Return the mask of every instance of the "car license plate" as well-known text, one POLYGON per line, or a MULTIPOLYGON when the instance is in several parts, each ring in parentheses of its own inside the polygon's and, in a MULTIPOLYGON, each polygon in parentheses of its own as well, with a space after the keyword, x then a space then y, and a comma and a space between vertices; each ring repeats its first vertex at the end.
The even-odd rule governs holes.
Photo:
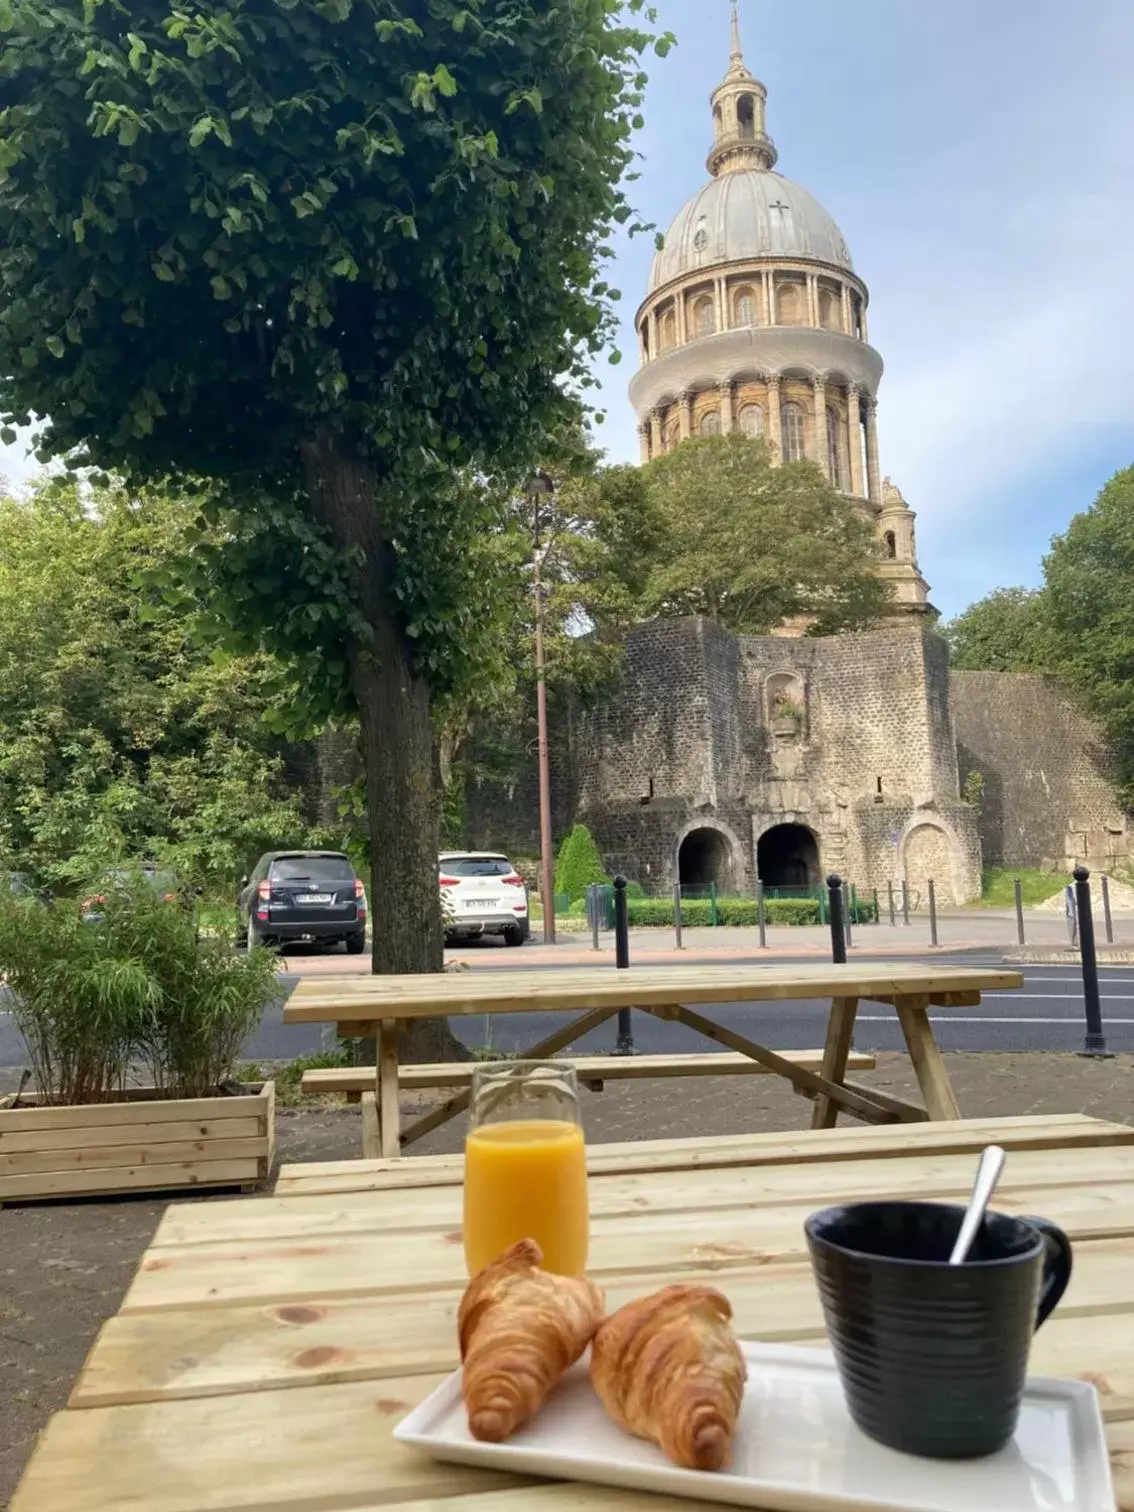
POLYGON ((465 901, 465 906, 467 910, 481 910, 494 908, 496 905, 493 899, 480 898, 465 901))
POLYGON ((320 893, 316 894, 303 894, 297 895, 296 902, 300 904, 330 904, 334 900, 332 894, 320 893))

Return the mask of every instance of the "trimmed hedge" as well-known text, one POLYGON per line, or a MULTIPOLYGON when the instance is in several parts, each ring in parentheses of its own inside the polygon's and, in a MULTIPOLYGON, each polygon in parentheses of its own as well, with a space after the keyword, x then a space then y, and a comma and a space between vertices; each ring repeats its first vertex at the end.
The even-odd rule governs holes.
MULTIPOLYGON (((823 922, 819 901, 815 899, 772 899, 765 901, 765 916, 767 924, 794 926, 818 925, 823 922)), ((671 927, 674 922, 673 903, 668 898, 653 899, 628 899, 628 920, 632 927, 671 927)), ((756 926, 758 922, 757 904, 754 898, 718 898, 716 902, 716 923, 721 926, 756 926)), ((685 927, 707 927, 713 923, 712 904, 709 899, 693 899, 682 902, 682 922, 685 927)), ((859 899, 853 923, 874 922, 875 915, 872 901, 859 899)))

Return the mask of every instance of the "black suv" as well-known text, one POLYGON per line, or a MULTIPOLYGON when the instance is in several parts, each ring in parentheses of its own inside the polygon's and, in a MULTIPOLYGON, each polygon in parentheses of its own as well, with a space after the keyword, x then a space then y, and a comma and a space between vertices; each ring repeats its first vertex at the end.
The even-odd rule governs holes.
POLYGON ((330 946, 343 942, 351 955, 365 950, 367 907, 365 891, 345 853, 328 851, 283 851, 263 855, 238 897, 238 910, 249 947, 259 943, 317 943, 330 946))

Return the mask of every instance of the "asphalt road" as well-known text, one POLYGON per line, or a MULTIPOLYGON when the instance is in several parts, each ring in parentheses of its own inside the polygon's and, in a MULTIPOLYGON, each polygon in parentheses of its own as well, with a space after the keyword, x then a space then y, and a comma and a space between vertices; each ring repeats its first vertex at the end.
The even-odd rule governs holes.
MULTIPOLYGON (((938 1009, 932 1016, 940 1046, 947 1051, 1076 1051, 1083 1047, 1084 1026, 1081 981, 1077 967, 1039 966, 1022 967, 1027 985, 1022 990, 986 994, 979 1009, 938 1009)), ((711 1013, 719 1021, 775 1049, 815 1048, 822 1044, 829 1004, 819 1001, 782 1004, 725 1005, 711 1013)), ((281 975, 281 996, 265 1013, 260 1026, 245 1045, 245 1056, 252 1060, 282 1060, 316 1052, 334 1042, 333 1026, 284 1026, 281 1006, 300 976, 281 975)), ((488 1044, 504 1053, 522 1050, 570 1020, 571 1014, 519 1014, 477 1017, 453 1022, 456 1034, 471 1048, 488 1044)), ((1105 1032, 1110 1050, 1134 1053, 1134 965, 1100 968, 1105 1032)), ((682 1026, 660 1022, 645 1014, 635 1014, 632 1021, 636 1049, 653 1053, 709 1050, 708 1044, 682 1026)), ((864 1005, 859 1015, 855 1046, 868 1052, 903 1049, 894 1013, 884 1006, 864 1005)), ((11 1017, 0 1004, 0 1067, 9 1068, 24 1064, 23 1045, 11 1017)), ((613 1021, 581 1042, 579 1049, 610 1052, 615 1042, 613 1021)), ((934 965, 1001 964, 998 956, 936 957, 934 965)))

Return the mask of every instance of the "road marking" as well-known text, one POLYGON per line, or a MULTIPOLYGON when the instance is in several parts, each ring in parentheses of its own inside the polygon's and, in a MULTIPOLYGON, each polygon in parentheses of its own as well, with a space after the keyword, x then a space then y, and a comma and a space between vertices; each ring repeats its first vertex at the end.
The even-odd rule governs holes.
MULTIPOLYGON (((981 998, 986 1001, 992 999, 1013 998, 1026 1001, 1047 999, 1052 1000, 1082 1000, 1082 992, 1065 994, 1040 992, 1029 992, 1025 989, 1005 992, 997 991, 984 993, 981 998)), ((1134 995, 1124 995, 1116 994, 1104 997, 1102 1001, 1134 1001, 1134 995)))

